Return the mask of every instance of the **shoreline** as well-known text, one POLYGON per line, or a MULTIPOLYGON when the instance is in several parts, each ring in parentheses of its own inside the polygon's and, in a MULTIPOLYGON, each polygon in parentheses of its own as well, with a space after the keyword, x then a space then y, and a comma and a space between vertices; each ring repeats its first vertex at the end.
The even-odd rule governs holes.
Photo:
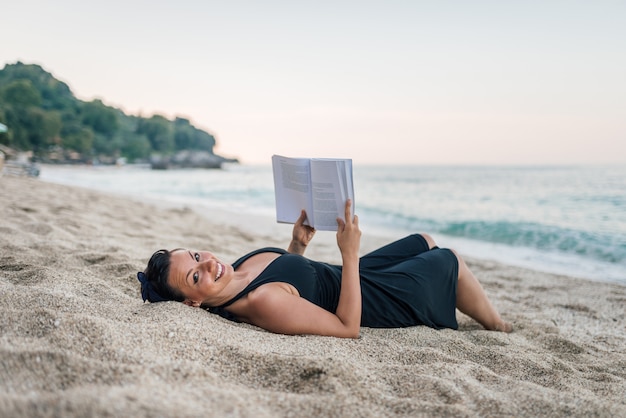
MULTIPOLYGON (((258 246, 287 246, 292 226, 276 224, 265 229, 254 222, 238 227, 217 218, 211 221, 188 208, 158 206, 100 192, 24 178, 0 177, 0 319, 0 416, 83 416, 87 415, 192 416, 206 410, 209 416, 385 416, 404 415, 471 416, 626 416, 626 313, 626 287, 619 284, 592 281, 540 272, 483 260, 467 260, 503 317, 515 324, 513 334, 490 333, 459 313, 459 331, 414 327, 402 329, 363 329, 359 340, 311 336, 287 336, 272 334, 245 324, 237 324, 179 303, 143 304, 135 276, 155 249, 185 246, 206 249, 218 248, 217 254, 227 262, 258 246)), ((317 234, 306 255, 333 263, 340 258, 332 234, 317 234)), ((363 236, 362 253, 379 246, 381 238, 363 236)))

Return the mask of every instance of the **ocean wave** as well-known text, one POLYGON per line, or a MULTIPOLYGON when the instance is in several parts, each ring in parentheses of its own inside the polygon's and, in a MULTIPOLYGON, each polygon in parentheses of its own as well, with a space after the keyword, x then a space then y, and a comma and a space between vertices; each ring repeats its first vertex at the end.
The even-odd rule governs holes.
POLYGON ((513 247, 525 247, 545 251, 553 251, 611 263, 626 265, 626 237, 615 234, 600 232, 591 232, 538 223, 526 222, 471 220, 444 221, 405 216, 378 208, 367 208, 365 215, 369 221, 380 226, 386 225, 396 229, 408 231, 437 233, 449 236, 505 245, 513 247))
POLYGON ((626 259, 626 240, 620 240, 618 236, 601 233, 590 233, 585 231, 563 228, 535 223, 514 222, 500 221, 496 222, 480 221, 449 222, 437 231, 449 235, 509 245, 529 247, 544 250, 556 250, 562 252, 596 259, 612 263, 624 263, 626 259))

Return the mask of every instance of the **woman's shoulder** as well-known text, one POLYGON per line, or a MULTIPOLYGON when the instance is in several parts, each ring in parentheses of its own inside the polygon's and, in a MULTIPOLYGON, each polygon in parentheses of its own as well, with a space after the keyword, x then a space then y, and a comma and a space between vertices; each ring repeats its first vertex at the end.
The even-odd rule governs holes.
POLYGON ((270 314, 275 314, 278 308, 284 305, 286 301, 291 300, 286 298, 299 297, 299 293, 293 285, 283 282, 270 282, 262 285, 250 291, 244 296, 228 306, 227 310, 239 321, 257 325, 265 328, 259 321, 260 318, 266 317, 270 314))
POLYGON ((286 250, 276 247, 265 247, 250 252, 246 254, 238 259, 232 264, 235 269, 248 259, 253 256, 262 253, 268 252, 272 253, 285 254, 288 252, 286 250))

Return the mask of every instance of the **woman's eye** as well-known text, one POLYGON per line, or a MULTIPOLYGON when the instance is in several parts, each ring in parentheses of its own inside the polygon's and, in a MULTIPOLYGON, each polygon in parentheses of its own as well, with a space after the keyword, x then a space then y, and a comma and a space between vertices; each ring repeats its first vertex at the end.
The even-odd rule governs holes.
POLYGON ((197 284, 199 276, 197 272, 195 274, 194 272, 193 278, 194 284, 197 284))
POLYGON ((194 256, 195 259, 198 263, 200 260, 200 255, 197 253, 195 253, 194 256))

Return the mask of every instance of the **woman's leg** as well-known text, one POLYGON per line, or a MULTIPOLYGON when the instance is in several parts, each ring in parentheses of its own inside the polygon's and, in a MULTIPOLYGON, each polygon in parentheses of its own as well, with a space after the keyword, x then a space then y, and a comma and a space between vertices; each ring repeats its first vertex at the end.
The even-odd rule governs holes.
POLYGON ((412 258, 431 249, 435 245, 433 239, 429 236, 425 234, 413 234, 385 245, 366 254, 360 258, 360 268, 367 268, 376 269, 388 266, 393 265, 404 260, 412 258))
POLYGON ((512 332, 512 325, 502 319, 489 300, 481 285, 459 254, 453 250, 459 262, 459 273, 457 291, 456 305, 459 310, 465 314, 473 318, 487 329, 506 332, 512 332))
POLYGON ((427 243, 429 248, 430 249, 431 249, 437 245, 434 239, 428 234, 424 233, 420 233, 419 235, 421 235, 427 243))

